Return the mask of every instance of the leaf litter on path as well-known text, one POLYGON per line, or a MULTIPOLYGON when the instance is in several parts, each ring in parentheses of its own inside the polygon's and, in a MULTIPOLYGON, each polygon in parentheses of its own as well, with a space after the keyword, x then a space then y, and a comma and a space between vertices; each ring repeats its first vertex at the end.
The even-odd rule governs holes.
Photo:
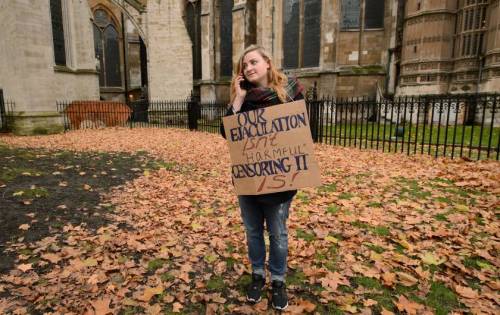
MULTIPOLYGON (((323 187, 303 189, 292 205, 289 221, 289 278, 290 313, 311 312, 324 313, 347 312, 405 313, 416 314, 472 311, 493 314, 498 312, 498 220, 500 181, 500 163, 495 161, 470 162, 425 156, 411 156, 316 144, 316 155, 322 171, 323 187)), ((151 171, 105 194, 102 201, 113 205, 116 211, 107 215, 109 223, 95 232, 65 223, 65 237, 55 246, 45 239, 31 245, 34 269, 23 267, 2 276, 0 285, 6 290, 17 289, 20 293, 0 298, 0 305, 9 305, 8 310, 25 307, 48 311, 73 312, 99 307, 105 310, 143 313, 159 311, 193 313, 272 313, 265 305, 246 306, 243 289, 248 280, 249 267, 244 233, 229 173, 229 158, 224 140, 218 135, 174 129, 141 129, 109 128, 96 131, 75 131, 60 135, 29 137, 0 137, 0 142, 19 147, 91 151, 135 152, 144 151, 168 163, 157 171, 151 171), (119 228, 124 222, 130 229, 119 228)))

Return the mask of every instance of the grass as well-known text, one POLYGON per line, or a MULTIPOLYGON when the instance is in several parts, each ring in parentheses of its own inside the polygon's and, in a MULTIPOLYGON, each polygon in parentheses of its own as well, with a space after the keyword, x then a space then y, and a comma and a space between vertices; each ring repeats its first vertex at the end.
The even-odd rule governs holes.
POLYGON ((173 281, 176 277, 169 273, 170 272, 164 272, 166 273, 161 274, 160 279, 164 282, 168 282, 173 281))
POLYGON ((318 188, 318 191, 321 192, 335 192, 337 189, 337 185, 336 183, 332 183, 330 184, 326 184, 318 188))
POLYGON ((30 199, 48 197, 49 193, 47 189, 42 187, 33 187, 27 190, 20 190, 13 193, 13 196, 17 196, 17 197, 30 199))
POLYGON ((164 259, 154 259, 148 262, 148 268, 147 266, 148 271, 153 272, 157 271, 156 270, 161 268, 166 262, 166 260, 164 259))
POLYGON ((367 244, 369 243, 365 244, 366 247, 370 249, 379 254, 381 254, 386 251, 385 250, 384 248, 373 244, 367 244))
POLYGON ((327 213, 334 214, 338 213, 340 211, 340 207, 334 204, 333 204, 329 206, 328 207, 326 210, 327 213))
POLYGON ((443 315, 448 314, 455 308, 459 307, 458 299, 454 292, 448 288, 442 283, 434 282, 431 286, 430 290, 425 299, 425 304, 435 309, 435 315, 443 315))
POLYGON ((369 123, 328 125, 323 127, 322 134, 318 135, 322 142, 337 145, 377 149, 387 152, 395 152, 425 154, 436 156, 458 157, 463 156, 473 160, 484 159, 496 159, 499 153, 495 151, 500 137, 500 127, 490 128, 484 128, 480 138, 481 126, 476 126, 457 126, 456 131, 453 125, 447 128, 443 126, 439 127, 439 137, 437 125, 432 127, 419 125, 418 130, 413 123, 410 129, 409 123, 405 124, 405 131, 403 137, 395 137, 396 124, 392 124, 392 132, 390 124, 383 124, 370 123, 369 123), (491 144, 489 152, 487 148, 491 140, 491 144), (481 150, 477 149, 481 143, 481 150), (490 129, 492 133, 490 140, 490 129))
POLYGON ((341 199, 346 199, 348 200, 354 197, 354 195, 350 193, 346 192, 344 192, 340 194, 338 198, 341 199))
POLYGON ((371 291, 364 294, 365 298, 373 299, 379 303, 371 309, 376 313, 380 313, 382 307, 390 311, 396 311, 394 301, 396 301, 400 295, 405 295, 409 299, 421 304, 424 304, 434 309, 436 314, 441 315, 448 314, 454 309, 460 306, 457 297, 454 292, 441 283, 436 282, 432 283, 431 287, 428 293, 425 297, 417 296, 414 291, 418 289, 418 286, 407 287, 398 285, 391 289, 383 285, 379 280, 368 277, 360 276, 351 278, 352 288, 345 286, 339 286, 339 290, 346 293, 353 292, 353 288, 362 287, 371 291))
POLYGON ((41 176, 42 172, 29 168, 15 167, 11 168, 3 167, 4 168, 0 168, 0 181, 7 182, 14 180, 16 177, 21 176, 41 176))
POLYGON ((371 232, 376 235, 381 236, 386 236, 390 235, 390 231, 388 227, 382 226, 371 226, 358 220, 351 223, 352 226, 370 231, 371 232))
POLYGON ((297 270, 294 272, 289 272, 286 277, 286 281, 287 285, 300 286, 304 286, 308 278, 301 270, 297 270))
POLYGON ((466 257, 463 262, 464 266, 468 268, 472 268, 477 270, 486 269, 493 269, 493 267, 489 262, 482 258, 477 256, 469 256, 471 257, 466 257))
MULTIPOLYGON (((427 124, 424 129, 423 124, 419 124, 417 128, 413 122, 410 129, 410 123, 398 124, 397 127, 404 127, 404 132, 403 137, 405 142, 414 142, 414 141, 434 144, 438 143, 443 144, 450 144, 461 145, 463 136, 464 140, 464 146, 468 146, 472 143, 473 148, 478 146, 481 139, 481 146, 488 146, 490 131, 492 132, 491 145, 495 146, 500 136, 500 127, 494 127, 492 131, 488 126, 483 128, 482 136, 480 138, 481 126, 462 126, 458 125, 456 129, 453 125, 448 127, 433 125, 432 128, 427 124), (455 142, 453 140, 455 134, 455 142)), ((354 140, 353 137, 359 139, 375 139, 390 141, 395 136, 396 128, 396 123, 388 124, 368 122, 362 123, 339 123, 335 125, 328 125, 323 127, 323 136, 333 136, 341 139, 343 144, 344 140, 348 142, 351 137, 351 144, 354 140)), ((401 137, 398 141, 402 142, 401 137)))
POLYGON ((208 280, 207 285, 206 284, 208 290, 213 291, 221 291, 226 286, 221 276, 213 276, 208 280))
POLYGON ((296 231, 296 235, 298 239, 299 238, 303 239, 308 242, 314 241, 316 237, 315 236, 313 233, 309 233, 301 229, 297 229, 296 231))

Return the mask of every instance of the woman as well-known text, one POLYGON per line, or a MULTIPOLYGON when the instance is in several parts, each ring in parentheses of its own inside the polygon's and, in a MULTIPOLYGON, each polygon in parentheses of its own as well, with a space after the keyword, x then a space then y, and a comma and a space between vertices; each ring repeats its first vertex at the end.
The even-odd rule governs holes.
MULTIPOLYGON (((264 220, 268 231, 270 244, 269 263, 269 270, 271 274, 272 292, 272 304, 275 309, 284 310, 288 305, 285 283, 285 277, 287 266, 288 244, 288 233, 286 223, 290 206, 296 190, 259 195, 239 195, 238 199, 246 232, 249 257, 252 267, 252 281, 247 290, 247 300, 255 303, 261 300, 262 290, 265 285, 265 264, 266 252, 264 238, 264 220)), ((230 104, 226 116, 278 104, 304 99, 302 85, 295 79, 289 78, 274 67, 270 57, 262 47, 253 45, 245 50, 239 59, 236 74, 231 83, 230 104)), ((225 139, 224 126, 221 126, 221 133, 225 139)))

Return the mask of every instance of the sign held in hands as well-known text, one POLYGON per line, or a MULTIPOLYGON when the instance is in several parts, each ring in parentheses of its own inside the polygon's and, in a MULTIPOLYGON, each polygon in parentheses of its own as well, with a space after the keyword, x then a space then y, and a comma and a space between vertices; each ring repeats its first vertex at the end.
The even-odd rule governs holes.
POLYGON ((314 156, 309 120, 304 100, 272 106, 224 117, 223 121, 232 163, 231 170, 236 191, 238 195, 257 195, 296 189, 306 187, 315 187, 321 185, 319 168, 314 156))

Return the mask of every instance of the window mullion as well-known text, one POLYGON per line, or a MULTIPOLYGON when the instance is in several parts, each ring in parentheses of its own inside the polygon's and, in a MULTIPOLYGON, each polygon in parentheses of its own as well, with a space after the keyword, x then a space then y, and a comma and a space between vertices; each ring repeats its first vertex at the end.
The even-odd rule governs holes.
POLYGON ((102 31, 101 43, 102 51, 102 68, 103 78, 103 86, 106 87, 108 86, 107 82, 106 69, 106 61, 105 54, 106 56, 105 41, 105 35, 103 29, 102 31))
POLYGON ((297 47, 298 51, 298 63, 297 67, 302 69, 303 63, 303 50, 304 30, 304 0, 300 0, 299 8, 299 43, 297 47))

